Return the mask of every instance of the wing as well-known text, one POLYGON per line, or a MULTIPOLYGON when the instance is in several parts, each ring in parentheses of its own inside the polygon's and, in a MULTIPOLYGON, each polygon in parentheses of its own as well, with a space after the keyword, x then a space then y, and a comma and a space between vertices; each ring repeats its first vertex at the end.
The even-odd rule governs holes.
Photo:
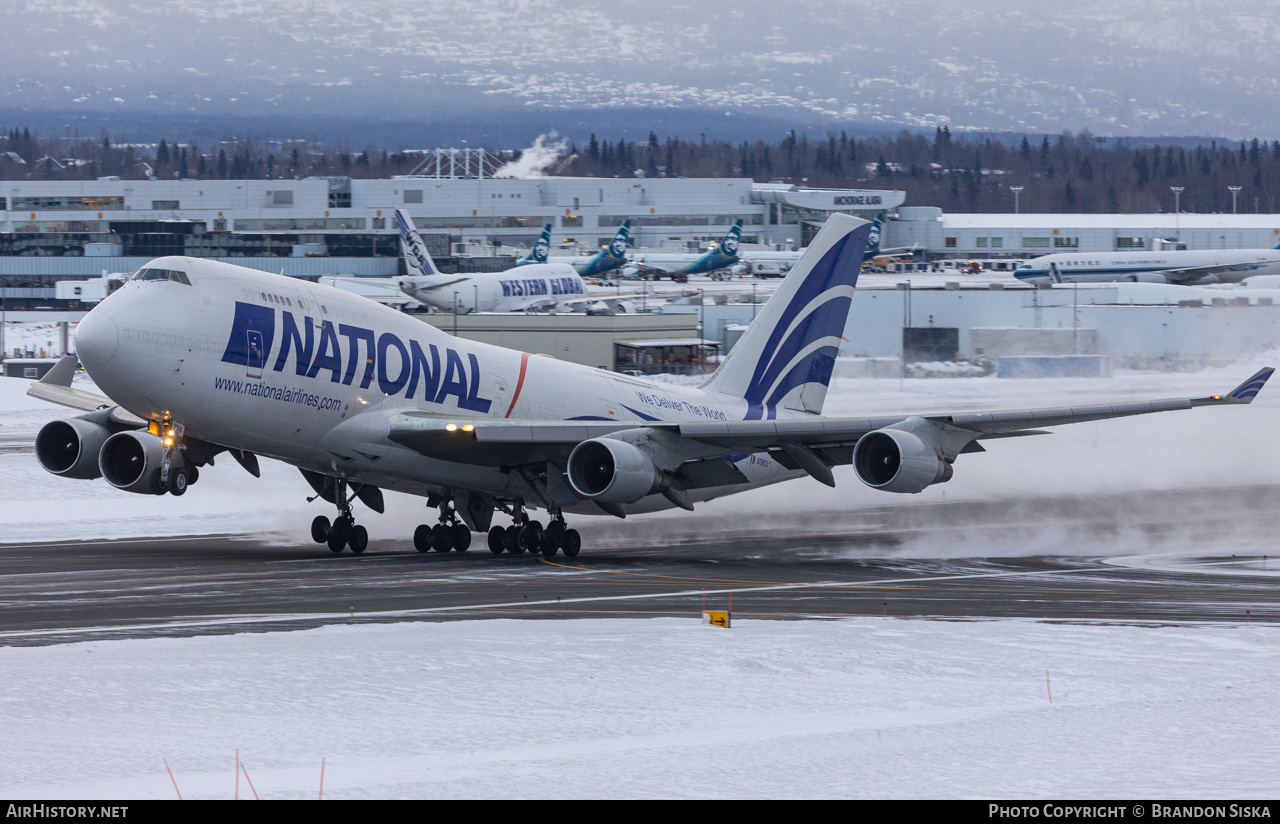
POLYGON ((76 356, 68 354, 63 356, 55 366, 39 381, 33 382, 28 390, 26 395, 62 406, 86 412, 93 412, 101 410, 110 410, 109 416, 114 422, 126 427, 145 426, 146 422, 115 404, 107 397, 71 387, 78 361, 76 356))
POLYGON ((607 436, 641 445, 654 460, 655 466, 685 490, 747 482, 730 457, 767 452, 786 468, 801 469, 822 482, 834 485, 831 467, 851 463, 857 442, 869 433, 890 428, 910 432, 934 448, 939 459, 950 464, 959 454, 983 451, 980 440, 1044 434, 1043 427, 1202 407, 1250 403, 1275 370, 1268 366, 1225 395, 1074 407, 978 413, 879 416, 872 418, 812 418, 757 421, 655 422, 480 421, 460 424, 421 413, 402 413, 391 417, 389 439, 430 457, 510 470, 547 465, 548 487, 566 464, 571 450, 584 441, 607 436))
POLYGON ((427 284, 421 283, 414 283, 413 289, 425 292, 432 292, 467 281, 469 277, 461 277, 443 281, 436 283, 435 282, 427 284))
POLYGON ((1234 272, 1244 272, 1256 269, 1259 264, 1249 263, 1239 263, 1208 266, 1190 267, 1160 270, 1159 274, 1163 275, 1172 283, 1178 284, 1193 283, 1206 276, 1234 272))

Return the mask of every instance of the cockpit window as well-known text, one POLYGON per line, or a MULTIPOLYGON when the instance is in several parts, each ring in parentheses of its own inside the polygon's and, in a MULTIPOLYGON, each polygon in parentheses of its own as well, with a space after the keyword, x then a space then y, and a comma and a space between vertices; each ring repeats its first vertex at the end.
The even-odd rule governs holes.
POLYGON ((186 273, 177 270, 173 270, 153 268, 141 268, 129 279, 133 280, 154 281, 170 281, 180 283, 186 285, 191 285, 186 273))

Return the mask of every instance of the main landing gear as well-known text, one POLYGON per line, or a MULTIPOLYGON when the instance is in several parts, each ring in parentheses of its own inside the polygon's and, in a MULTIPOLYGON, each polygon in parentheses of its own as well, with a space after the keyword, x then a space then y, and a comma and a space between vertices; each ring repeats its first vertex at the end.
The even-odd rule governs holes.
POLYGON ((333 553, 341 553, 348 545, 354 554, 362 554, 368 546, 368 533, 364 527, 355 523, 352 513, 351 501, 356 497, 354 493, 348 494, 348 485, 345 479, 340 478, 335 480, 334 498, 339 511, 338 517, 331 523, 327 517, 321 515, 313 519, 311 526, 311 536, 316 543, 326 543, 333 553))
POLYGON ((540 553, 546 558, 553 558, 558 551, 563 551, 566 557, 571 559, 577 556, 581 547, 581 539, 577 530, 568 528, 562 515, 557 509, 553 514, 552 519, 545 529, 540 522, 531 519, 522 507, 510 513, 515 521, 511 527, 494 526, 488 533, 488 546, 493 555, 505 553, 517 555, 527 552, 540 553))
POLYGON ((472 537, 470 529, 458 516, 451 500, 445 499, 439 503, 439 522, 434 526, 423 524, 417 527, 414 534, 414 545, 416 550, 422 554, 430 550, 445 554, 451 550, 465 552, 470 548, 472 537))

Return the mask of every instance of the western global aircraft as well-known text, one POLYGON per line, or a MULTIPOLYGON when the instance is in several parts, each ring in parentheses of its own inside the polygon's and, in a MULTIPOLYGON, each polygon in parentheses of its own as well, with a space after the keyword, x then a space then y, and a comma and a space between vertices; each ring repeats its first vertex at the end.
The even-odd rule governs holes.
POLYGON ((1280 245, 1274 249, 1236 250, 1182 250, 1142 252, 1060 253, 1042 256, 1022 264, 1014 271, 1015 277, 1028 282, 1080 283, 1101 282, 1139 282, 1184 285, 1201 285, 1217 283, 1236 283, 1248 277, 1259 275, 1280 274, 1280 245))
POLYGON ((402 210, 395 210, 408 276, 399 280, 400 289, 408 296, 425 305, 447 312, 504 312, 554 308, 563 305, 591 302, 584 280, 572 266, 560 263, 532 263, 502 272, 461 275, 447 275, 439 272, 409 216, 402 210))
POLYGON ((737 219, 722 240, 702 255, 675 254, 654 254, 637 257, 633 263, 640 275, 670 276, 709 273, 717 270, 730 268, 740 263, 739 250, 743 221, 737 219))
POLYGON ((959 455, 983 452, 984 440, 1042 434, 1045 427, 1198 407, 1249 404, 1274 371, 1267 367, 1224 396, 1045 409, 825 418, 823 407, 870 231, 869 222, 835 214, 715 372, 700 386, 676 386, 457 338, 402 313, 337 289, 205 259, 166 256, 152 261, 86 315, 76 331, 78 358, 103 395, 70 387, 76 356, 65 358, 28 393, 85 413, 44 425, 34 447, 43 468, 68 479, 101 479, 125 493, 182 495, 225 454, 257 476, 259 455, 295 466, 336 517, 315 516, 310 536, 334 552, 365 552, 368 532, 355 521, 355 503, 381 513, 385 489, 420 496, 439 517, 416 528, 414 544, 419 551, 467 550, 474 532, 487 532, 491 552, 577 556, 582 542, 569 517, 641 513, 680 507, 803 476, 834 486, 833 467, 851 464, 860 481, 880 491, 911 494, 951 479, 959 455))

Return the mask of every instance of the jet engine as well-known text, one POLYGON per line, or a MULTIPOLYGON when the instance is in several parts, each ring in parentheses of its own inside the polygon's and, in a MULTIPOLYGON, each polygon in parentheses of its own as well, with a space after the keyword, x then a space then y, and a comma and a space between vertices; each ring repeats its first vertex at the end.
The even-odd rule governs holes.
POLYGON ((662 491, 666 485, 663 475, 646 453, 632 444, 609 438, 600 438, 584 441, 576 446, 570 455, 566 475, 572 488, 582 497, 608 503, 623 504, 634 503, 651 494, 662 491))
MULTIPOLYGON (((103 445, 99 454, 99 466, 102 476, 114 487, 126 491, 144 494, 163 494, 164 490, 160 485, 160 477, 164 456, 164 448, 160 437, 144 431, 127 431, 112 435, 103 445)), ((171 473, 184 467, 181 453, 174 451, 171 460, 171 473)))
POLYGON ((951 464, 943 460, 934 448, 916 435, 902 430, 882 429, 868 433, 858 441, 853 454, 853 464, 858 477, 868 486, 885 491, 901 493, 919 493, 929 485, 949 481, 953 473, 951 464))
POLYGON ((42 427, 35 440, 35 450, 37 458, 42 467, 51 473, 71 478, 92 480, 102 476, 99 467, 99 451, 111 434, 109 429, 95 422, 81 418, 50 422, 42 427))
POLYGON ((1165 275, 1156 273, 1136 273, 1125 276, 1125 279, 1130 282, 1166 284, 1170 282, 1165 275))

